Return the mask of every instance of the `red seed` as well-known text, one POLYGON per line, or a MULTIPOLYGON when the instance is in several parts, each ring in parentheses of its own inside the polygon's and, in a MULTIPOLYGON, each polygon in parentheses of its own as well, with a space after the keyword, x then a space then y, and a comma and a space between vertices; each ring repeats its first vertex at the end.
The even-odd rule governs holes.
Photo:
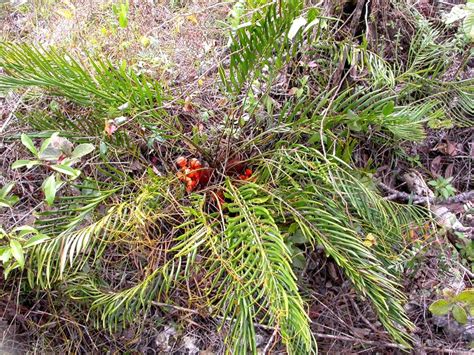
POLYGON ((182 156, 181 156, 176 159, 176 164, 181 168, 185 168, 188 164, 188 162, 186 158, 182 156))
POLYGON ((198 159, 194 158, 190 160, 189 167, 192 169, 200 169, 202 166, 201 162, 198 159))
POLYGON ((200 171, 196 170, 191 171, 189 174, 186 175, 192 179, 199 180, 201 173, 200 175, 200 171))

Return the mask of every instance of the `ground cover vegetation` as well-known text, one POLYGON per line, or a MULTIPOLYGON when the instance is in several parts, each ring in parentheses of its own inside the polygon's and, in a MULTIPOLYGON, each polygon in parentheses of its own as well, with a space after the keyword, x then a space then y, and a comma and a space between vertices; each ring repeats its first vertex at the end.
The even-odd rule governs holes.
MULTIPOLYGON (((177 92, 172 85, 123 60, 115 61, 102 52, 62 48, 24 41, 0 42, 0 93, 19 92, 29 107, 16 113, 18 120, 29 129, 6 137, 7 141, 20 143, 24 153, 9 166, 17 174, 29 177, 39 203, 33 223, 5 223, 1 231, 0 248, 4 284, 15 290, 17 302, 27 308, 39 303, 62 305, 56 316, 77 324, 65 332, 116 334, 135 326, 139 338, 151 320, 162 319, 155 312, 180 312, 217 322, 217 331, 224 337, 224 353, 257 353, 259 330, 272 334, 265 352, 278 349, 293 354, 317 353, 318 342, 309 306, 312 272, 309 266, 315 255, 334 264, 358 295, 367 302, 388 336, 386 342, 408 351, 414 346, 415 325, 406 308, 408 298, 403 279, 423 261, 416 258, 434 241, 443 238, 429 204, 391 193, 377 172, 382 164, 396 165, 399 158, 410 161, 403 147, 424 141, 432 130, 472 127, 474 88, 473 79, 462 77, 472 54, 474 9, 469 1, 444 22, 427 18, 422 10, 403 1, 307 2, 299 0, 276 1, 256 0, 236 2, 226 19, 228 46, 214 66, 216 97, 201 102, 187 90, 177 92), (384 22, 385 13, 395 14, 398 18, 384 22), (452 65, 453 58, 461 58, 454 73, 452 65)), ((0 208, 12 211, 23 197, 13 181, 6 181, 0 193, 0 208)), ((111 12, 118 22, 118 30, 131 26, 131 3, 115 3, 111 12)), ((431 308, 437 314, 456 313, 459 321, 467 320, 471 298, 461 295, 463 308, 450 302, 447 311, 431 308)), ((470 228, 445 232, 455 235, 453 251, 468 253, 470 228)), ((457 194, 448 180, 433 180, 438 203, 457 194)), ((91 335, 81 335, 71 351, 103 351, 112 345, 84 344, 91 335)), ((470 270, 469 254, 460 263, 470 270)), ((119 349, 134 349, 136 342, 130 342, 119 349)))

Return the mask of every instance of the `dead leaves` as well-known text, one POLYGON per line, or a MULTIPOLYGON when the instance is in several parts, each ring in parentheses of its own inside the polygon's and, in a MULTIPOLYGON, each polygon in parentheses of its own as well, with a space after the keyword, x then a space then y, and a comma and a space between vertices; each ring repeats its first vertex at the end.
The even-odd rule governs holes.
POLYGON ((183 111, 187 113, 193 113, 195 110, 194 106, 191 101, 191 99, 190 97, 186 97, 183 107, 183 111))
POLYGON ((439 176, 444 175, 445 179, 451 177, 454 175, 455 164, 452 162, 449 163, 444 170, 444 174, 442 174, 443 168, 450 159, 451 158, 456 158, 463 155, 467 154, 463 149, 463 144, 455 142, 449 140, 445 140, 437 144, 431 151, 441 153, 438 155, 431 161, 430 166, 430 172, 435 176, 439 176))
POLYGON ((456 143, 457 142, 452 142, 448 140, 448 141, 437 144, 432 150, 433 151, 437 151, 445 155, 451 156, 454 157, 461 153, 462 153, 463 149, 462 144, 456 143))

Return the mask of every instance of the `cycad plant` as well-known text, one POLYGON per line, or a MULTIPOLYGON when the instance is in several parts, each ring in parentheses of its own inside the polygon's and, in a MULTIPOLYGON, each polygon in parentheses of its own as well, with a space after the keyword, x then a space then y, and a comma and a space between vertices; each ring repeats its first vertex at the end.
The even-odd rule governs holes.
POLYGON ((454 84, 462 103, 458 108, 448 107, 441 93, 450 88, 432 78, 441 70, 424 42, 415 37, 412 55, 405 67, 388 63, 363 47, 335 41, 332 34, 340 23, 321 15, 319 8, 304 9, 301 1, 293 0, 267 4, 252 12, 248 22, 232 33, 230 67, 221 66, 222 87, 230 106, 210 132, 195 131, 175 114, 179 103, 156 82, 123 65, 118 67, 106 60, 88 57, 79 61, 59 51, 22 44, 0 43, 1 89, 37 88, 73 102, 78 117, 60 115, 24 116, 34 128, 64 129, 71 140, 92 141, 100 151, 95 169, 74 181, 75 195, 59 194, 53 209, 43 212, 35 226, 47 238, 27 251, 24 273, 10 274, 18 279, 26 275, 31 288, 61 288, 67 296, 84 304, 91 322, 113 331, 145 316, 152 304, 184 306, 220 320, 227 329, 228 353, 256 353, 255 328, 259 323, 276 330, 290 354, 314 353, 317 349, 300 283, 294 271, 297 244, 305 244, 309 253, 318 245, 343 271, 358 292, 370 300, 383 326, 402 346, 410 347, 412 325, 403 308, 405 297, 400 284, 404 253, 411 243, 407 235, 428 217, 421 208, 402 205, 382 199, 366 174, 351 166, 351 146, 343 140, 355 133, 368 131, 388 141, 423 139, 423 123, 432 115, 463 114, 471 108, 465 83, 454 84), (367 68, 371 74, 362 85, 344 82, 330 88, 331 70, 341 59, 340 52, 350 52, 351 65, 367 68), (124 282, 108 279, 100 270, 108 265, 107 254, 112 250, 135 258, 133 265, 125 260, 122 272, 134 275, 124 282), (302 81, 295 80, 294 69, 300 65, 298 60, 315 55, 320 69, 302 81), (122 162, 130 156, 144 163, 143 174, 127 168, 122 162), (289 72, 293 95, 280 94, 278 83, 289 72), (431 55, 430 70, 419 68, 420 59, 431 55), (429 82, 431 87, 415 84, 413 78, 429 82), (407 84, 400 94, 395 87, 402 82, 407 84))

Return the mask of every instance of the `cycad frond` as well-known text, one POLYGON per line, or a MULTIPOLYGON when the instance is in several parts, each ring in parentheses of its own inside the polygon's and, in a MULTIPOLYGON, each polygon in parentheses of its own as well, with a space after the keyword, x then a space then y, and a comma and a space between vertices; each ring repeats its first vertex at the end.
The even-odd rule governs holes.
POLYGON ((163 95, 163 91, 156 81, 151 82, 142 76, 138 77, 134 72, 122 66, 117 70, 108 60, 94 59, 90 58, 86 65, 78 62, 72 57, 53 48, 46 49, 25 44, 16 44, 4 42, 0 44, 0 65, 5 70, 5 74, 0 76, 0 90, 4 90, 35 86, 48 90, 54 94, 66 97, 82 106, 92 106, 97 109, 106 110, 116 108, 126 103, 143 109, 161 106, 163 95))
POLYGON ((289 0, 281 3, 281 6, 275 3, 265 7, 261 17, 257 19, 256 23, 246 24, 237 29, 232 38, 230 49, 231 52, 229 70, 229 75, 227 76, 221 67, 221 77, 227 85, 229 91, 238 94, 246 83, 251 83, 254 79, 261 78, 262 69, 265 67, 272 73, 277 72, 285 63, 290 58, 290 54, 289 50, 292 46, 292 42, 287 35, 293 21, 301 11, 302 5, 301 1, 297 0, 289 0))
MULTIPOLYGON (((231 313, 233 318, 241 318, 240 311, 242 305, 254 310, 258 317, 263 308, 267 314, 267 322, 277 327, 290 353, 307 353, 311 351, 313 344, 308 320, 291 265, 291 254, 277 225, 272 217, 273 211, 269 210, 265 205, 269 197, 261 194, 256 185, 250 184, 244 185, 238 188, 228 181, 227 188, 227 196, 232 201, 226 204, 229 213, 224 232, 224 237, 228 246, 219 257, 227 261, 229 289, 219 303, 219 308, 226 309, 231 308, 225 313, 231 313), (240 295, 244 297, 240 300, 246 304, 235 305, 235 297, 240 295)), ((238 337, 248 327, 252 327, 252 323, 247 324, 236 321, 234 325, 233 335, 238 337)), ((252 317, 245 317, 248 321, 252 321, 252 317)), ((238 346, 234 351, 240 352, 238 346)), ((237 337, 234 342, 238 344, 237 337)))
POLYGON ((279 150, 271 161, 267 161, 268 171, 263 171, 263 178, 281 187, 274 192, 280 201, 281 206, 291 217, 285 216, 285 220, 292 218, 304 236, 309 240, 324 247, 327 254, 333 258, 360 292, 372 301, 381 321, 396 340, 407 346, 411 337, 399 327, 407 329, 413 328, 402 306, 405 299, 396 275, 390 270, 399 262, 398 253, 408 245, 403 236, 408 234, 412 221, 422 221, 422 214, 420 210, 395 204, 384 200, 365 186, 337 160, 329 161, 315 149, 299 146, 292 150, 279 150), (372 247, 366 246, 364 241, 368 234, 374 234, 376 242, 372 247))
POLYGON ((137 194, 122 195, 122 200, 109 206, 105 214, 98 216, 94 216, 99 205, 103 205, 109 197, 116 193, 117 189, 105 191, 85 205, 73 209, 74 216, 66 215, 67 224, 60 226, 55 225, 64 217, 59 217, 49 220, 47 224, 42 226, 42 230, 49 233, 51 239, 33 248, 29 261, 30 269, 37 271, 28 275, 31 285, 38 284, 45 288, 49 287, 57 281, 63 278, 66 272, 73 274, 79 272, 87 262, 93 264, 102 254, 108 242, 124 239, 131 241, 135 238, 146 236, 146 226, 161 217, 166 216, 165 212, 156 214, 155 209, 164 203, 164 191, 156 185, 163 184, 155 181, 151 186, 140 190, 137 194), (80 224, 88 219, 93 219, 84 226, 80 224))
POLYGON ((120 328, 124 328, 140 316, 145 314, 153 302, 165 296, 171 287, 176 287, 180 269, 179 265, 182 261, 178 258, 173 264, 169 263, 154 270, 150 270, 149 274, 139 283, 129 288, 119 291, 108 289, 104 283, 93 279, 90 275, 79 273, 69 279, 66 292, 71 298, 88 304, 89 308, 89 317, 94 321, 97 326, 114 331, 120 328))

